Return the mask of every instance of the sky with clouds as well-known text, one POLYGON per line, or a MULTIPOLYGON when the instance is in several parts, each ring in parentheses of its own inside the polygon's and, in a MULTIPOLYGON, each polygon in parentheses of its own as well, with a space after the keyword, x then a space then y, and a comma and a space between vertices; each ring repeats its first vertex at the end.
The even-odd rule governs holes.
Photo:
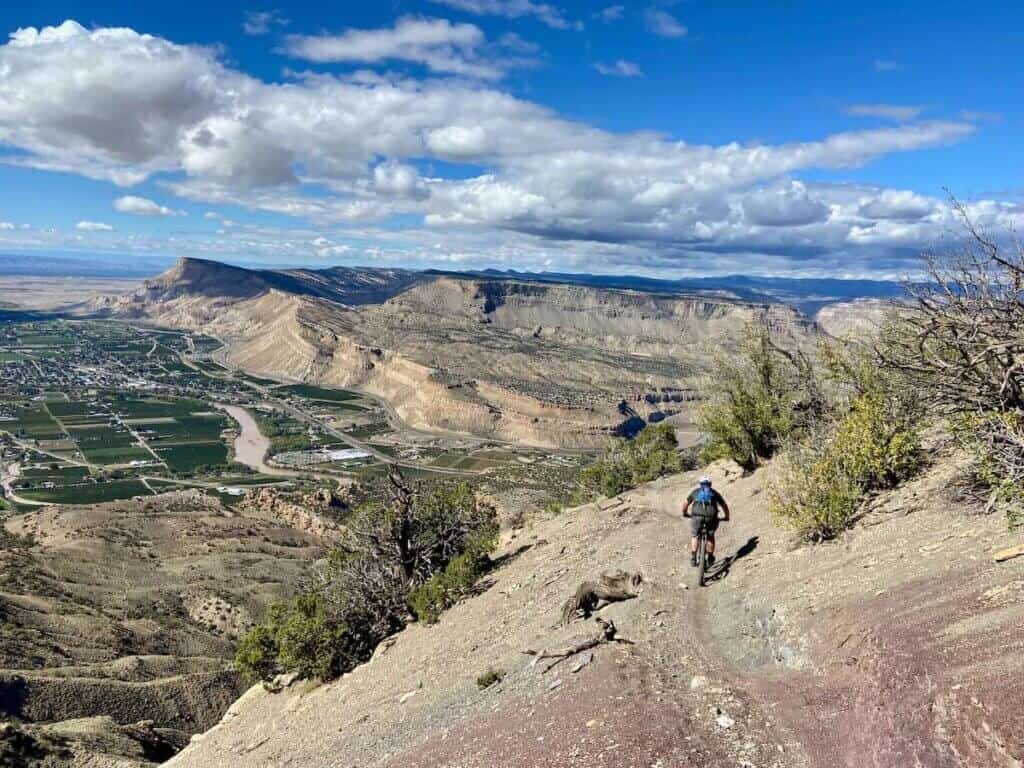
POLYGON ((1018 3, 862 2, 856 4, 728 2, 561 3, 532 0, 429 0, 417 3, 161 4, 44 1, 0 8, 7 43, 0 45, 0 253, 198 256, 248 264, 326 266, 331 264, 578 271, 676 276, 732 273, 897 278, 915 269, 917 253, 949 239, 958 227, 944 188, 960 197, 979 226, 1002 233, 1024 225, 1021 75, 1017 37, 1024 15, 1018 3))

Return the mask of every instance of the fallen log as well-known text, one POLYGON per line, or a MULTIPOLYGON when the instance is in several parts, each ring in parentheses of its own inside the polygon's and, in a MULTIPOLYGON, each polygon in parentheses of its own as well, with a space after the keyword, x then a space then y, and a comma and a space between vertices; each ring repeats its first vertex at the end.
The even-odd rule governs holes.
POLYGON ((567 600, 563 607, 561 615, 561 625, 567 625, 576 618, 589 618, 592 613, 609 603, 631 599, 639 595, 643 581, 642 574, 618 570, 602 573, 597 581, 585 581, 581 583, 572 597, 567 600))

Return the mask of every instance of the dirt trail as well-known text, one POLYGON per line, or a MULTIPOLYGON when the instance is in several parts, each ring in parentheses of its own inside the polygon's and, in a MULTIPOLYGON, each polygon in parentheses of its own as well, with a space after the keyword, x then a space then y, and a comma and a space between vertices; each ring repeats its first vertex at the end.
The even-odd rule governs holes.
POLYGON ((923 479, 878 501, 856 530, 831 545, 796 548, 765 514, 764 473, 748 477, 716 471, 716 482, 734 509, 734 521, 719 534, 721 562, 709 587, 695 590, 684 550, 689 534, 677 506, 696 478, 693 474, 668 478, 611 500, 569 511, 508 539, 499 566, 486 581, 481 594, 454 607, 433 627, 411 625, 367 664, 327 686, 294 685, 277 695, 255 688, 233 706, 224 720, 169 764, 176 766, 344 765, 434 768, 530 767, 788 768, 1021 767, 1024 711, 1019 690, 1024 622, 1024 559, 996 567, 987 552, 1014 541, 1000 518, 958 516, 945 499, 951 473, 939 466, 923 479), (640 597, 601 610, 633 644, 602 646, 543 673, 522 650, 563 647, 595 633, 592 621, 557 627, 561 604, 582 580, 610 567, 643 572, 646 586, 640 597), (508 673, 499 684, 480 691, 475 678, 492 665, 508 673))

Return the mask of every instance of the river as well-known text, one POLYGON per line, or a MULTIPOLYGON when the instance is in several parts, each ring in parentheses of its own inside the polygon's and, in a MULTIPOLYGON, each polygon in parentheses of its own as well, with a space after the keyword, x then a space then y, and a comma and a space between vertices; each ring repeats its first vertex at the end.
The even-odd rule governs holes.
POLYGON ((240 425, 240 431, 234 442, 234 451, 236 461, 266 475, 294 477, 295 473, 269 466, 265 460, 267 454, 270 448, 270 440, 261 433, 257 422, 251 413, 243 407, 232 405, 220 406, 240 425))

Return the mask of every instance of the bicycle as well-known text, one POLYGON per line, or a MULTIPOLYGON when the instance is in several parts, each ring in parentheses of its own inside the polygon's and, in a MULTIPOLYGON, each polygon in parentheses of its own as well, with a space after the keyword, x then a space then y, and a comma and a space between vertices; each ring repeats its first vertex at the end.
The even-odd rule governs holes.
POLYGON ((707 541, 707 526, 709 518, 703 517, 701 522, 697 537, 698 541, 697 554, 698 559, 696 573, 696 583, 698 587, 705 587, 705 575, 707 563, 706 545, 707 541))

